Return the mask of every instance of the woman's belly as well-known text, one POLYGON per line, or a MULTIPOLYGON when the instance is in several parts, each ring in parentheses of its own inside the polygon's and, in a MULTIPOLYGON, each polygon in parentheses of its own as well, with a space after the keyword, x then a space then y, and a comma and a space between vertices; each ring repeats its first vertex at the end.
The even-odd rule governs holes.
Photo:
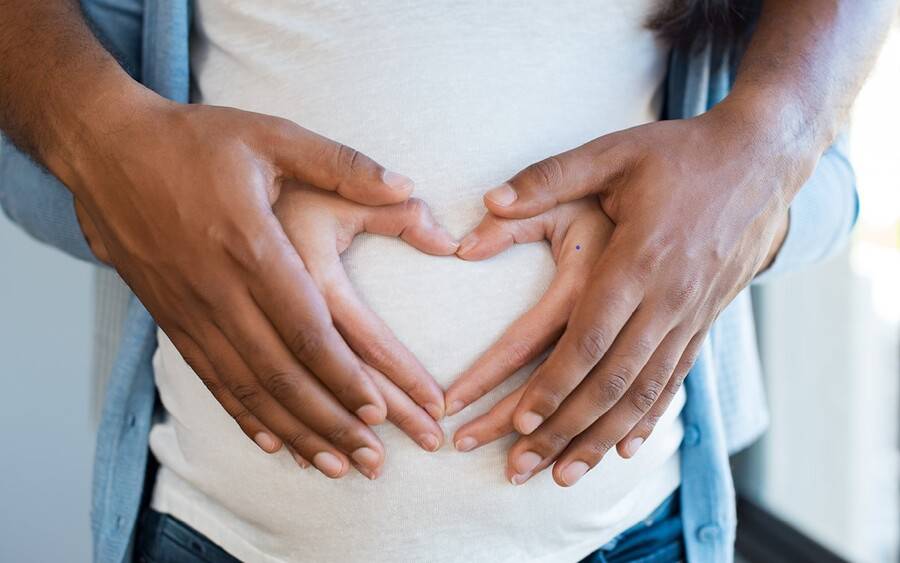
MULTIPOLYGON (((459 2, 451 9, 433 1, 377 1, 355 6, 332 1, 276 1, 199 0, 193 58, 198 100, 279 115, 349 145, 417 181, 415 195, 429 202, 437 219, 459 237, 483 216, 482 193, 530 163, 604 134, 657 118, 665 54, 641 26, 653 2, 590 1, 502 3, 459 2)), ((154 369, 167 418, 152 429, 151 446, 161 465, 153 506, 176 515, 245 560, 439 561, 576 560, 649 513, 677 484, 681 396, 634 459, 625 462, 612 452, 572 490, 557 487, 547 471, 518 488, 503 480, 509 437, 462 455, 448 446, 429 454, 388 423, 375 428, 387 451, 383 476, 373 483, 356 473, 336 482, 299 468, 285 452, 269 457, 258 450, 213 399, 162 333, 154 369)), ((423 255, 399 240, 363 235, 343 254, 344 265, 362 297, 445 388, 491 345, 514 320, 538 300, 555 272, 546 243, 517 246, 492 259, 475 263, 423 255)), ((532 363, 467 410, 441 422, 447 436, 516 387, 534 367, 532 363)))
MULTIPOLYGON (((573 488, 560 488, 547 470, 517 488, 504 479, 505 456, 515 437, 507 437, 468 453, 457 452, 448 444, 436 453, 427 453, 389 423, 374 428, 387 452, 383 475, 374 482, 354 472, 339 481, 330 480, 311 469, 301 470, 284 450, 274 455, 263 454, 220 407, 160 331, 160 346, 154 360, 156 381, 168 417, 151 430, 150 447, 161 463, 153 500, 154 509, 179 517, 244 561, 360 561, 375 562, 418 561, 438 562, 577 561, 647 515, 676 488, 680 480, 678 449, 683 433, 679 415, 685 397, 679 395, 639 453, 628 461, 611 452, 573 488)), ((467 280, 453 296, 425 297, 426 289, 405 290, 430 276, 396 277, 397 286, 370 291, 372 279, 361 285, 364 294, 400 337, 445 386, 496 338, 522 305, 501 294, 498 302, 512 305, 503 309, 487 295, 474 272, 440 265, 433 269, 467 280), (395 302, 393 290, 404 296, 405 304, 382 310, 381 302, 395 302)), ((446 437, 521 383, 532 364, 463 412, 441 422, 446 437)), ((527 279, 498 275, 489 269, 481 271, 513 285, 496 287, 496 293, 517 290, 539 294, 545 280, 537 276, 527 279)), ((534 247, 511 253, 503 264, 544 257, 543 248, 534 247)), ((376 252, 382 246, 390 256, 403 254, 375 239, 357 249, 362 253, 376 252)))

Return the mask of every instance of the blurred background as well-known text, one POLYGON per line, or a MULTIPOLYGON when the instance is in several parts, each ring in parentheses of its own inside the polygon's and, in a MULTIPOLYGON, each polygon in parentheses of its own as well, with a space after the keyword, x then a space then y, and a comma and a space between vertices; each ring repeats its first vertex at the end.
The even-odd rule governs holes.
MULTIPOLYGON (((742 560, 755 562, 808 561, 900 562, 900 155, 896 138, 900 115, 900 29, 895 27, 875 70, 859 98, 853 114, 852 153, 863 207, 852 246, 825 264, 776 280, 755 292, 759 338, 771 414, 771 429, 761 441, 734 459, 735 477, 740 495, 738 547, 742 560)), ((90 561, 90 477, 100 388, 109 365, 108 346, 95 347, 95 317, 115 322, 118 311, 96 311, 96 288, 115 289, 117 281, 28 238, 0 214, 0 346, 0 379, 4 404, 0 412, 0 504, 0 562, 90 561)))

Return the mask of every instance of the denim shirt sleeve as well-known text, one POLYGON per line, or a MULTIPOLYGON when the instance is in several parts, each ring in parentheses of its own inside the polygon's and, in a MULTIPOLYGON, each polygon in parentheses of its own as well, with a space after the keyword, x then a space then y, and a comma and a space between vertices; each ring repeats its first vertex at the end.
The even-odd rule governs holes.
POLYGON ((77 258, 99 264, 86 242, 74 211, 74 199, 69 191, 54 177, 14 147, 7 139, 3 138, 0 148, 0 205, 9 218, 37 240, 52 245, 77 258))

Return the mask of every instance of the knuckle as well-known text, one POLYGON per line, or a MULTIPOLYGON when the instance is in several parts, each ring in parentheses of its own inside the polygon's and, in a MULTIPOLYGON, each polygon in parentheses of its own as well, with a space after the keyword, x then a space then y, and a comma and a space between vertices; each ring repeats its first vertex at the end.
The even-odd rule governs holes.
POLYGON ((308 430, 304 429, 296 429, 288 435, 286 442, 294 451, 301 453, 306 450, 306 445, 309 443, 312 436, 308 430))
POLYGON ((308 328, 304 330, 297 330, 289 340, 289 348, 296 357, 305 362, 314 363, 321 359, 325 348, 325 336, 320 330, 312 328, 308 328))
POLYGON ((527 170, 540 184, 545 186, 556 185, 563 179, 564 173, 564 168, 561 160, 557 156, 552 156, 529 166, 527 170))
POLYGON ((252 432, 255 433, 256 427, 251 425, 254 421, 254 417, 251 412, 244 408, 239 408, 231 413, 231 417, 253 440, 254 436, 249 434, 252 432))
POLYGON ((345 424, 336 424, 326 429, 324 436, 326 440, 333 444, 340 444, 345 442, 351 437, 351 429, 345 424))
POLYGON ((540 414, 548 414, 554 412, 565 398, 564 394, 559 390, 554 387, 546 385, 542 385, 534 390, 530 395, 531 406, 528 408, 540 414))
POLYGON ((384 371, 393 365, 393 357, 390 351, 390 347, 386 342, 376 339, 371 339, 366 342, 361 352, 364 360, 370 365, 382 371, 384 371))
POLYGON ((537 354, 534 344, 530 342, 522 340, 517 340, 509 344, 505 356, 505 364, 508 369, 517 369, 523 366, 532 360, 537 354))
POLYGON ((284 371, 280 372, 275 372, 269 375, 264 379, 266 387, 272 395, 272 396, 281 401, 296 395, 297 387, 297 378, 295 373, 284 371))
MULTIPOLYGON (((231 217, 219 224, 208 228, 208 237, 238 265, 247 271, 257 271, 269 263, 273 254, 278 247, 272 243, 271 237, 267 236, 266 226, 255 222, 248 222, 245 217, 231 217)), ((200 286, 195 288, 201 298, 211 294, 210 290, 215 288, 220 280, 209 279, 200 281, 200 286)))
POLYGON ((606 370, 602 377, 598 378, 597 382, 593 386, 592 403, 594 407, 601 410, 605 410, 620 399, 628 389, 631 379, 630 371, 627 368, 615 366, 606 370))
POLYGON ((636 253, 634 262, 639 279, 644 280, 650 278, 658 271, 663 255, 662 251, 657 244, 650 244, 648 248, 636 253))
MULTIPOLYGON (((365 170, 373 168, 381 169, 359 151, 346 145, 338 143, 332 150, 332 164, 336 173, 335 183, 333 187, 336 192, 343 193, 351 180, 365 170)), ((382 177, 379 173, 378 177, 382 177)))
POLYGON ((605 329, 596 325, 591 325, 583 333, 577 341, 578 350, 585 359, 593 361, 597 361, 601 358, 608 347, 611 341, 605 329))
POLYGON ((411 198, 403 203, 404 206, 403 211, 413 224, 421 224, 427 222, 430 216, 429 208, 423 200, 416 198, 411 198))
POLYGON ((649 411, 659 398, 662 393, 664 387, 659 381, 649 380, 638 387, 631 395, 631 401, 636 410, 639 414, 643 414, 649 411))
POLYGON ((358 164, 360 157, 359 151, 343 144, 338 143, 334 149, 335 168, 342 173, 348 175, 352 173, 358 164))
POLYGON ((389 406, 389 418, 393 424, 399 428, 405 428, 410 426, 414 422, 414 418, 411 412, 406 409, 391 409, 389 406))
POLYGON ((249 412, 253 413, 257 411, 261 404, 262 400, 260 389, 256 384, 246 384, 240 383, 231 388, 232 393, 235 397, 249 412))
POLYGON ((544 452, 557 452, 563 450, 571 442, 572 437, 566 433, 558 429, 554 429, 541 436, 538 445, 538 450, 544 452))

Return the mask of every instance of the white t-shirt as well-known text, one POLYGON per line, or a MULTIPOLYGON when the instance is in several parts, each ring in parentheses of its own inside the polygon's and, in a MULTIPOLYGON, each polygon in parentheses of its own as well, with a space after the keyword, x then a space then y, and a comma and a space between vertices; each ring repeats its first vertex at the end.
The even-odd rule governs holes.
MULTIPOLYGON (((456 237, 481 220, 483 192, 529 164, 603 134, 658 119, 666 53, 643 24, 656 2, 649 0, 488 1, 386 0, 343 2, 333 0, 198 0, 192 61, 198 100, 282 116, 355 148, 416 181, 416 192, 456 237)), ((572 489, 559 488, 546 471, 518 488, 504 480, 506 454, 513 436, 464 454, 449 446, 428 454, 389 423, 375 428, 387 451, 384 474, 374 483, 355 473, 336 481, 297 466, 285 451, 271 457, 259 451, 214 400, 162 333, 154 362, 156 381, 168 416, 151 430, 151 449, 161 464, 152 507, 180 518, 242 560, 266 562, 302 561, 431 562, 577 561, 650 513, 679 484, 680 395, 635 458, 624 461, 613 451, 572 489)), ((520 245, 482 263, 424 255, 397 239, 361 235, 342 259, 361 295, 445 388, 542 295, 555 270, 547 243, 520 245)), ((523 382, 532 364, 468 409, 441 422, 447 436, 523 382)))

